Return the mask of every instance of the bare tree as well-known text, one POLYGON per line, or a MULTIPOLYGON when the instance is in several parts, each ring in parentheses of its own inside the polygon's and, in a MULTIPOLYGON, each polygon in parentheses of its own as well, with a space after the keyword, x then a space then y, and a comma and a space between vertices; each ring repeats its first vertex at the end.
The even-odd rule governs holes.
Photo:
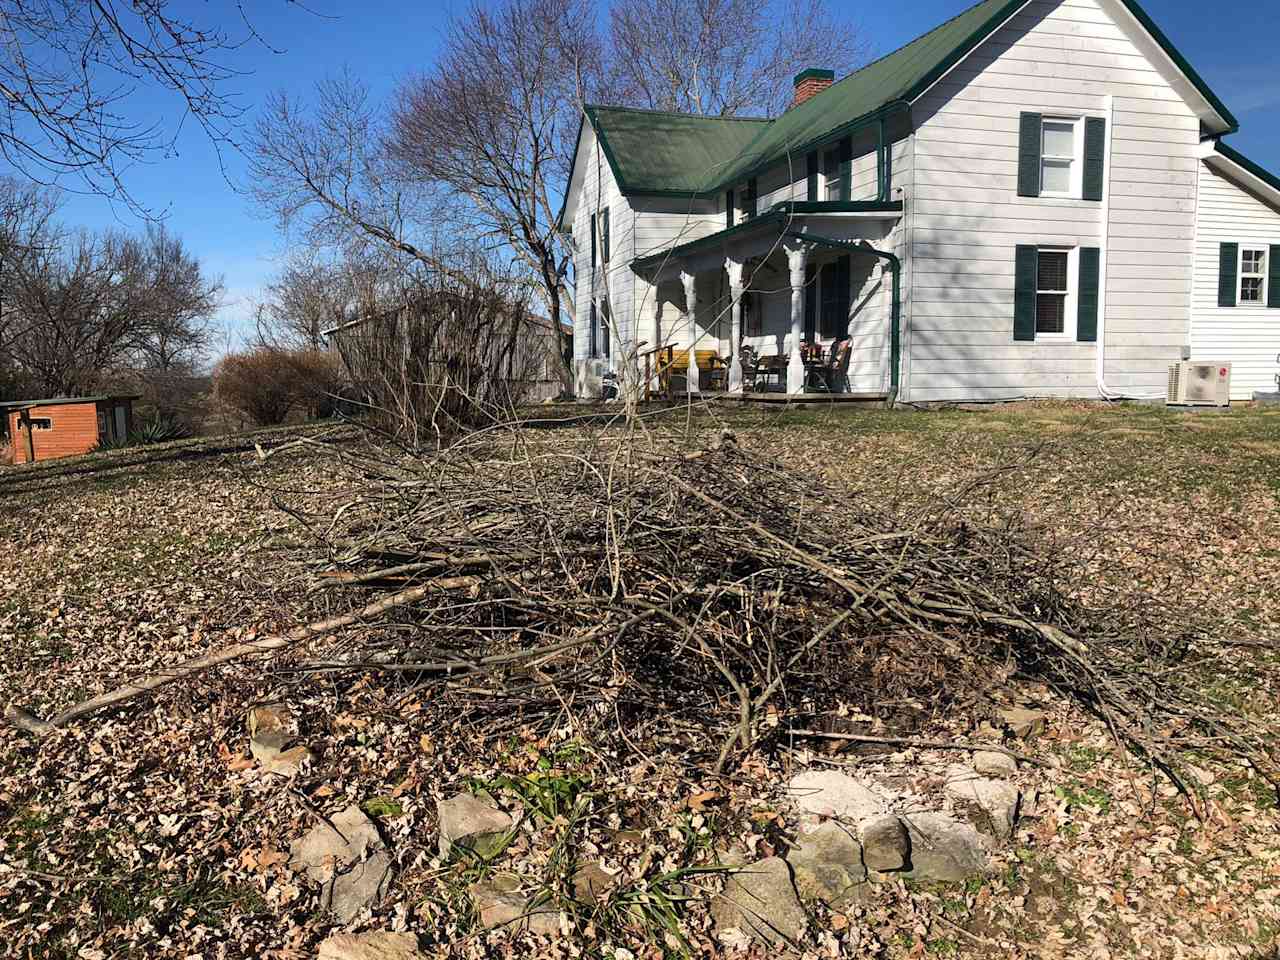
POLYGON ((122 172, 131 164, 169 148, 186 121, 196 122, 216 144, 231 144, 233 128, 243 109, 226 86, 239 73, 231 64, 237 50, 250 42, 263 43, 244 13, 246 4, 232 0, 206 6, 221 7, 228 28, 199 21, 173 0, 38 0, 0 0, 0 153, 11 166, 37 182, 52 183, 71 175, 87 190, 125 201, 138 210, 122 181, 122 172), (178 121, 167 125, 130 116, 129 98, 141 87, 168 93, 180 108, 178 121))
MULTIPOLYGON (((573 252, 557 229, 553 198, 565 185, 583 102, 600 88, 600 40, 594 28, 594 11, 585 0, 506 0, 491 7, 477 3, 453 23, 445 49, 434 68, 400 87, 387 148, 410 180, 443 187, 449 195, 466 200, 453 219, 483 238, 502 241, 532 277, 558 337, 564 339, 558 357, 571 351, 558 320, 564 310, 573 315, 573 297, 567 278, 573 252)), ((566 391, 572 388, 572 372, 563 360, 561 374, 566 391)))
POLYGON ((385 119, 370 101, 366 86, 347 71, 318 83, 312 105, 281 92, 270 97, 256 124, 248 146, 250 164, 248 193, 285 233, 295 233, 306 246, 357 257, 372 248, 409 270, 415 264, 434 271, 445 267, 429 225, 434 222, 429 206, 431 198, 413 187, 389 166, 381 150, 385 119))
POLYGON ((117 368, 141 364, 166 370, 193 363, 208 337, 208 319, 218 305, 220 284, 205 277, 198 261, 186 251, 180 240, 155 226, 140 238, 113 232, 62 237, 9 263, 14 333, 0 343, 0 351, 13 364, 25 371, 42 392, 51 395, 72 395, 94 391, 117 368))
POLYGON ((11 178, 0 178, 0 355, 4 354, 3 345, 25 331, 24 317, 14 308, 13 290, 16 278, 25 263, 41 251, 51 248, 57 241, 58 230, 54 222, 58 207, 58 197, 56 192, 35 184, 21 182, 11 178))
POLYGON ((625 102, 654 109, 706 115, 776 115, 785 110, 792 96, 792 76, 807 67, 823 67, 845 74, 865 58, 866 46, 855 24, 826 0, 626 0, 610 7, 610 64, 617 74, 618 95, 625 102))
POLYGON ((258 339, 265 344, 275 344, 297 349, 325 349, 325 332, 385 304, 403 302, 403 297, 397 294, 397 271, 388 268, 387 258, 325 258, 314 250, 304 249, 292 257, 266 289, 267 297, 258 312, 258 339))

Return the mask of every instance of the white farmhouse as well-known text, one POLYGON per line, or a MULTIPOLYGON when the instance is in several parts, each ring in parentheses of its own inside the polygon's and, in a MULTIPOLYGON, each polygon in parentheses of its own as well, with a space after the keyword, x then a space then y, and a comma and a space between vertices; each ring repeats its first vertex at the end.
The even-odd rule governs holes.
POLYGON ((920 402, 1028 397, 1164 397, 1170 363, 1187 358, 1233 363, 1233 399, 1272 387, 1280 345, 1280 181, 1219 141, 1239 128, 1235 118, 1134 0, 985 0, 938 28, 837 82, 828 70, 799 73, 793 105, 773 120, 713 118, 606 107, 587 107, 559 225, 576 239, 575 361, 580 396, 596 395, 606 374, 637 384, 655 348, 672 346, 690 389, 743 389, 740 355, 756 356, 751 386, 796 394, 811 389, 804 360, 842 341, 839 392, 920 402))

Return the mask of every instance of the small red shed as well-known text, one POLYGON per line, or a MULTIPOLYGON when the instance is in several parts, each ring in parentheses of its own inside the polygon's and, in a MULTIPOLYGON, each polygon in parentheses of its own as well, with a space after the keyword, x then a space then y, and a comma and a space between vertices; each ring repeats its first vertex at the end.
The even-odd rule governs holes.
POLYGON ((132 431, 132 403, 137 395, 106 395, 3 402, 0 406, 5 418, 7 436, 12 447, 13 463, 25 463, 88 453, 103 443, 126 438, 132 431))

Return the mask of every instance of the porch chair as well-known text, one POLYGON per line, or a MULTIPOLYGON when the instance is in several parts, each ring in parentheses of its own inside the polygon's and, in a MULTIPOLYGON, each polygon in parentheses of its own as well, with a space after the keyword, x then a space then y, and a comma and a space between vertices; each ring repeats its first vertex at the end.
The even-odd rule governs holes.
POLYGON ((851 342, 848 338, 832 342, 824 365, 816 369, 819 381, 816 385, 830 393, 839 392, 837 388, 843 385, 847 385, 847 377, 846 366, 851 347, 851 342))

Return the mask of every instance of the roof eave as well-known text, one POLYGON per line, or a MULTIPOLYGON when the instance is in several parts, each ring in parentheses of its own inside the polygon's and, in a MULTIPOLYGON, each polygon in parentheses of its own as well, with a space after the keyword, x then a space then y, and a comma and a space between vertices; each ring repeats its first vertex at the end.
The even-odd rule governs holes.
POLYGON ((1257 194, 1280 211, 1280 178, 1217 139, 1203 144, 1201 156, 1207 163, 1247 189, 1257 194))

